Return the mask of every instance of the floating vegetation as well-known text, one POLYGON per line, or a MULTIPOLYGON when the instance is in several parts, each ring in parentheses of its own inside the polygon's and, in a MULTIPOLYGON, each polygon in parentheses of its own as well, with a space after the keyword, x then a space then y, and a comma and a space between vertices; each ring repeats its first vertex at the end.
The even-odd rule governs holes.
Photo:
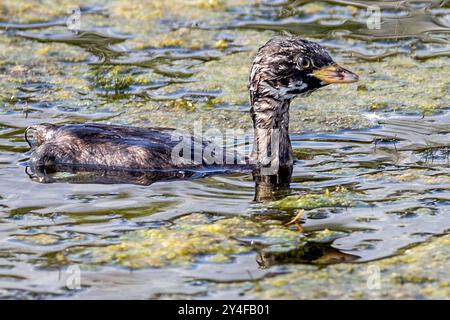
POLYGON ((184 99, 180 98, 180 99, 173 100, 169 102, 169 105, 171 108, 184 110, 189 111, 195 111, 196 108, 194 102, 184 99))
POLYGON ((289 196, 283 199, 273 202, 272 206, 283 210, 294 209, 310 209, 324 207, 347 207, 351 206, 355 204, 353 197, 353 193, 347 190, 345 187, 339 186, 335 190, 330 192, 327 188, 323 194, 319 194, 311 193, 296 195, 289 196))
POLYGON ((184 45, 186 43, 180 38, 170 38, 168 37, 163 39, 158 42, 157 47, 180 47, 184 45))
POLYGON ((97 66, 99 67, 94 67, 89 75, 95 87, 98 87, 103 90, 108 91, 112 91, 115 93, 123 93, 127 89, 135 82, 132 76, 126 72, 124 72, 123 68, 118 66, 111 67, 97 66))
POLYGON ((51 245, 55 244, 62 239, 59 236, 51 234, 39 233, 40 234, 24 235, 19 235, 15 236, 15 239, 33 244, 40 245, 51 245))
POLYGON ((86 251, 92 256, 92 262, 96 264, 114 264, 130 268, 161 267, 168 265, 177 265, 196 262, 201 255, 207 255, 209 262, 221 263, 229 262, 233 255, 250 251, 250 247, 237 240, 236 238, 256 235, 260 229, 257 225, 241 218, 227 218, 214 221, 202 214, 192 214, 176 220, 172 226, 146 230, 140 230, 128 233, 118 239, 120 243, 103 247, 93 248, 86 251))
MULTIPOLYGON (((75 261, 97 264, 112 264, 134 269, 150 267, 162 267, 170 265, 184 266, 201 261, 211 263, 230 263, 236 255, 252 251, 253 244, 246 239, 257 239, 258 245, 266 248, 260 252, 260 258, 279 253, 295 250, 309 253, 316 244, 302 240, 301 234, 285 227, 281 223, 262 225, 242 217, 224 218, 219 219, 203 214, 197 213, 184 216, 173 221, 173 225, 153 229, 132 231, 127 233, 115 240, 116 244, 73 251, 71 258, 75 261)), ((326 238, 320 238, 315 235, 315 241, 327 241, 330 245, 330 235, 338 236, 339 233, 327 231, 326 238)), ((268 260, 262 263, 257 256, 256 261, 266 268, 269 264, 268 260)), ((323 256, 317 253, 314 259, 304 258, 310 261, 317 259, 323 256)), ((288 259, 284 263, 292 261, 288 259)))
POLYGON ((435 172, 424 169, 408 169, 398 172, 386 172, 367 175, 365 179, 371 180, 376 179, 403 184, 404 183, 412 183, 430 185, 443 185, 450 184, 450 176, 443 174, 436 174, 435 172))
POLYGON ((224 49, 228 48, 228 41, 225 39, 221 39, 219 40, 214 44, 214 48, 220 49, 224 49))

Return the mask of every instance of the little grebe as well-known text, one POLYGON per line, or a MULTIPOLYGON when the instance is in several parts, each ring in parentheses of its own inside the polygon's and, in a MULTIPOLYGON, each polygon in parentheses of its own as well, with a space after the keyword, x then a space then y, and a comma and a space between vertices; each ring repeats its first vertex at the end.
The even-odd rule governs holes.
MULTIPOLYGON (((253 150, 247 162, 254 168, 269 166, 271 161, 277 160, 277 170, 289 170, 293 163, 293 153, 288 133, 289 129, 289 107, 291 100, 297 96, 306 96, 318 88, 334 83, 350 83, 358 80, 358 76, 335 63, 325 49, 319 44, 296 37, 274 37, 258 50, 251 69, 248 86, 251 106, 250 110, 254 129, 254 137, 253 150), (275 131, 277 132, 276 146, 273 140, 275 131)), ((30 127, 26 131, 26 138, 33 150, 30 161, 31 167, 75 166, 106 170, 124 169, 131 170, 176 170, 200 167, 207 165, 204 157, 174 162, 172 155, 173 148, 180 142, 172 139, 173 129, 145 128, 91 123, 89 124, 68 124, 62 125, 42 124, 30 127)), ((189 141, 195 141, 204 147, 202 138, 189 137, 189 141)))

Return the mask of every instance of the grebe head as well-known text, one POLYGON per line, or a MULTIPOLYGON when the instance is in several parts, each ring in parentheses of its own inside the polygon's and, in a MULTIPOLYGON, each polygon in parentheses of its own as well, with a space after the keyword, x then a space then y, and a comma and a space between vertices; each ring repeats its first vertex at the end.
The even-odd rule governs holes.
POLYGON ((311 93, 318 88, 334 83, 349 83, 358 81, 358 76, 336 64, 325 49, 319 44, 296 37, 275 37, 268 41, 265 45, 260 48, 254 61, 252 67, 249 80, 249 88, 252 98, 252 102, 260 97, 268 96, 281 101, 290 100, 299 95, 303 96, 311 93))
POLYGON ((292 99, 298 96, 307 96, 315 90, 333 83, 350 83, 358 81, 358 76, 335 63, 326 50, 319 44, 296 37, 274 37, 259 49, 251 68, 248 87, 250 95, 251 107, 251 113, 255 131, 254 147, 251 158, 261 167, 267 166, 276 158, 278 167, 288 167, 293 165, 293 154, 288 134, 289 118, 289 105, 292 99), (275 145, 271 135, 277 130, 277 144, 275 145))

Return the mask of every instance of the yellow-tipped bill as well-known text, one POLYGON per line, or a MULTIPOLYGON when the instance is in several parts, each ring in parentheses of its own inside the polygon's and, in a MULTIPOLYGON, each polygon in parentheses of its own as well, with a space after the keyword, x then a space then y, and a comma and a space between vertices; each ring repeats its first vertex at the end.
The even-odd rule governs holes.
POLYGON ((358 81, 359 77, 355 74, 350 71, 343 68, 337 64, 334 64, 329 66, 313 71, 314 76, 322 81, 327 84, 340 83, 352 83, 358 81))

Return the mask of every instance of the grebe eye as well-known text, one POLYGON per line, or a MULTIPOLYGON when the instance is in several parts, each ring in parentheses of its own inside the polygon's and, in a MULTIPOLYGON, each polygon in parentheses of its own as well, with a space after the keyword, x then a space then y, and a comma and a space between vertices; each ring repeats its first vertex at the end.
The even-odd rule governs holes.
POLYGON ((297 62, 298 67, 302 69, 306 69, 310 67, 312 64, 310 59, 306 57, 300 57, 297 62))

